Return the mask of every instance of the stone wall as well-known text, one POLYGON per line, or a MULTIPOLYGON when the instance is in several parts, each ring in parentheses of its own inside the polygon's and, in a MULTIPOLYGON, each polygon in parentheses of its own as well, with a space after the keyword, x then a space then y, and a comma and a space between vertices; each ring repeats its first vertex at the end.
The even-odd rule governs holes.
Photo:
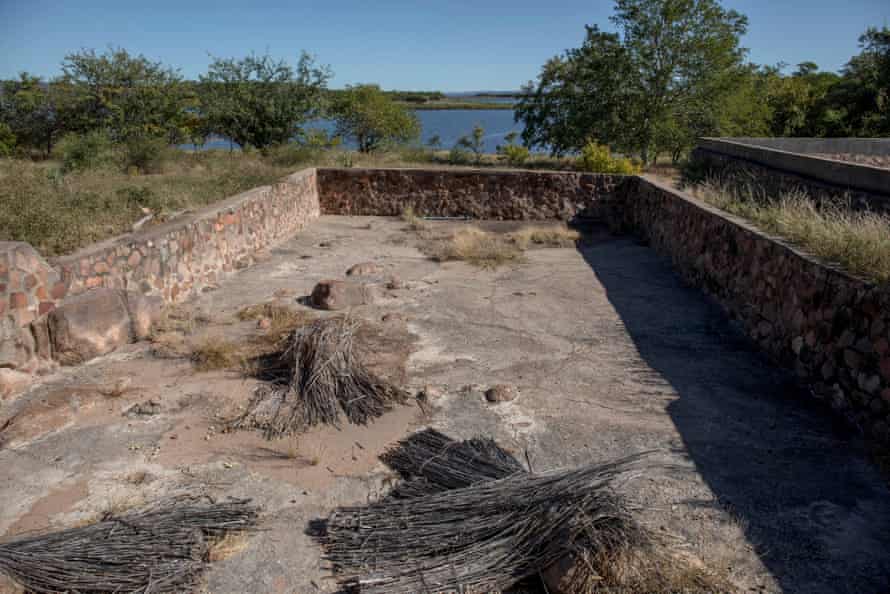
POLYGON ((65 294, 65 286, 61 282, 57 272, 29 243, 0 241, 0 319, 10 318, 16 326, 25 326, 38 316, 52 309, 65 294))
POLYGON ((323 213, 346 215, 381 215, 398 216, 409 206, 420 216, 465 217, 483 219, 518 220, 569 219, 576 215, 612 219, 612 210, 620 206, 620 187, 629 177, 563 172, 504 171, 469 169, 465 170, 377 169, 318 169, 319 199, 323 213))
POLYGON ((227 274, 251 264, 258 253, 279 241, 292 236, 320 214, 314 169, 308 169, 296 173, 273 185, 258 187, 167 223, 91 246, 74 254, 59 258, 54 262, 60 273, 66 295, 75 295, 96 287, 125 289, 151 295, 160 295, 168 302, 179 301, 217 282, 227 274))
POLYGON ((750 337, 777 362, 794 370, 815 393, 877 440, 890 443, 890 287, 876 285, 827 266, 778 239, 764 235, 745 222, 649 179, 637 178, 628 190, 623 216, 624 224, 648 240, 653 248, 670 256, 677 271, 686 281, 710 294, 735 318, 739 320, 750 337))

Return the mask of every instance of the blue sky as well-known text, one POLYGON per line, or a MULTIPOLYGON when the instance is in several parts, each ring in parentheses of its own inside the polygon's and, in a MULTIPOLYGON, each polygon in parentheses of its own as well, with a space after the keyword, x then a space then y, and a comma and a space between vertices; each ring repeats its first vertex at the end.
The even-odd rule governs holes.
MULTIPOLYGON (((612 0, 472 0, 332 0, 314 1, 175 0, 0 0, 0 78, 9 78, 24 69, 43 76, 56 75, 64 54, 82 47, 101 49, 116 45, 178 67, 185 76, 192 78, 206 69, 210 54, 227 57, 266 52, 282 57, 296 57, 302 48, 311 52, 335 71, 332 87, 361 82, 378 82, 385 88, 456 91, 486 89, 514 89, 535 76, 546 59, 581 42, 584 23, 608 26, 612 0)), ((857 50, 857 38, 869 25, 890 25, 890 0, 725 0, 724 5, 747 14, 751 23, 744 44, 751 49, 750 60, 760 63, 815 61, 825 70, 838 70, 857 50)))

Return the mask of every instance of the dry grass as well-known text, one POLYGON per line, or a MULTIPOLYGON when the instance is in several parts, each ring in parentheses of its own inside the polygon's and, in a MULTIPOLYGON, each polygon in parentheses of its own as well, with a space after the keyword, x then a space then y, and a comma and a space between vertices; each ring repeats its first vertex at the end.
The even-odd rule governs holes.
POLYGON ((777 199, 765 197, 754 189, 732 189, 718 182, 710 181, 694 187, 692 193, 697 197, 733 214, 746 218, 765 231, 786 238, 820 259, 837 264, 855 274, 883 283, 890 282, 890 217, 876 213, 852 210, 843 204, 833 203, 818 204, 802 191, 787 193, 777 199))
POLYGON ((512 241, 502 235, 487 232, 475 227, 468 227, 454 232, 448 239, 432 241, 424 246, 424 250, 431 259, 440 262, 459 260, 464 261, 479 267, 492 269, 505 264, 521 262, 523 258, 522 250, 512 241))
POLYGON ((409 230, 421 233, 429 230, 429 224, 417 215, 412 206, 406 206, 401 215, 401 219, 408 224, 409 230))
POLYGON ((191 348, 190 359, 198 371, 208 371, 226 369, 230 369, 241 365, 244 358, 242 348, 234 342, 218 337, 209 337, 200 341, 191 348))
POLYGON ((242 551, 247 547, 248 541, 248 536, 246 532, 229 532, 223 537, 212 543, 209 548, 207 561, 214 562, 226 559, 242 551))
POLYGON ((130 175, 112 167, 63 173, 58 163, 0 159, 0 239, 27 241, 45 255, 65 254, 94 242, 130 231, 133 224, 150 211, 155 217, 154 221, 161 221, 183 210, 198 208, 251 188, 273 182, 290 173, 294 169, 275 164, 256 155, 215 151, 196 153, 173 151, 174 159, 164 164, 161 174, 130 175))
POLYGON ((580 234, 576 231, 564 225, 559 226, 537 226, 525 227, 515 232, 509 234, 508 238, 514 242, 519 248, 523 250, 527 249, 533 245, 543 247, 574 247, 576 243, 580 238, 580 234))

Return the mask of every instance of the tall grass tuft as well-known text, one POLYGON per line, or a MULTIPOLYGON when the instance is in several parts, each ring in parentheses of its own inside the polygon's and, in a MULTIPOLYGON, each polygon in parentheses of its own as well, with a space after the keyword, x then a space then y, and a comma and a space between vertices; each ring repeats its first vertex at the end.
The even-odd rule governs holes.
POLYGON ((868 211, 854 210, 842 202, 817 201, 801 190, 787 192, 776 198, 772 198, 756 185, 730 185, 718 179, 710 179, 692 188, 693 195, 728 212, 746 218, 765 231, 785 238, 820 259, 837 264, 854 274, 882 283, 890 283, 890 216, 868 211))

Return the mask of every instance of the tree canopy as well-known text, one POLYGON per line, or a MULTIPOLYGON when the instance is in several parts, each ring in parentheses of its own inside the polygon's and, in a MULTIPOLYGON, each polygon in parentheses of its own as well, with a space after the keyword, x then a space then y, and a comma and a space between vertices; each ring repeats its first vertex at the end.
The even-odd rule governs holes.
POLYGON ((367 84, 347 87, 345 91, 337 94, 331 109, 331 114, 336 122, 336 134, 356 140, 360 152, 370 152, 387 143, 411 142, 420 136, 420 125, 414 114, 398 104, 378 86, 367 84))
POLYGON ((259 56, 251 55, 241 59, 214 58, 206 75, 200 77, 200 111, 206 122, 207 131, 224 135, 240 145, 261 148, 287 142, 302 132, 302 124, 321 113, 326 85, 331 75, 328 67, 317 65, 312 57, 304 52, 294 68, 283 60, 276 60, 267 55, 259 56))

